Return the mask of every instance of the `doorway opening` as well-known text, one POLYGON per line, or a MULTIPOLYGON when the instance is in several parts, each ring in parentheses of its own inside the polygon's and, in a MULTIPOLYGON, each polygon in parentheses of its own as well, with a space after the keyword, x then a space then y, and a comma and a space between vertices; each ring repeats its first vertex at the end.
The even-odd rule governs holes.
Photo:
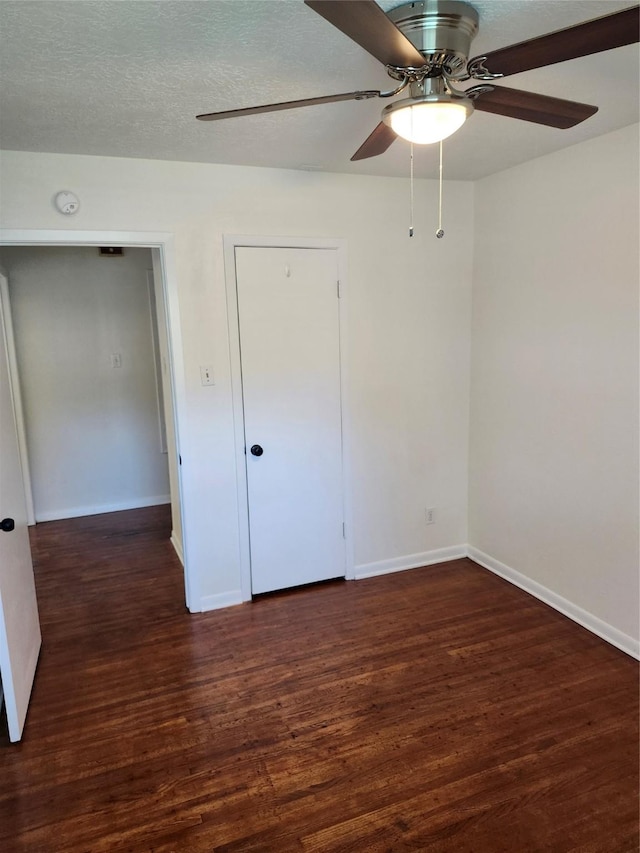
MULTIPOLYGON (((193 611, 201 610, 190 573, 184 532, 180 444, 181 347, 175 278, 170 274, 172 247, 170 235, 143 235, 115 232, 21 232, 16 240, 4 232, 0 241, 0 261, 9 280, 1 287, 6 316, 13 308, 15 344, 22 359, 29 362, 29 387, 14 381, 14 386, 28 392, 16 401, 29 523, 171 503, 171 542, 183 566, 186 606, 193 611), (46 280, 30 290, 24 268, 30 264, 41 272, 49 265, 60 302, 37 295, 47 287, 46 280), (69 457, 50 469, 57 448, 49 425, 57 420, 57 446, 69 451, 69 457), (31 335, 38 317, 42 322, 40 335, 31 335), (99 251, 101 247, 122 247, 122 253, 99 251), (123 281, 112 272, 122 260, 123 281), (65 278, 64 264, 79 273, 65 278), (92 501, 91 490, 99 480, 102 485, 92 501), (67 341, 60 341, 66 322, 69 332, 67 341), (83 288, 82 275, 92 271, 83 288)), ((12 368, 17 372, 19 359, 14 358, 12 368)))

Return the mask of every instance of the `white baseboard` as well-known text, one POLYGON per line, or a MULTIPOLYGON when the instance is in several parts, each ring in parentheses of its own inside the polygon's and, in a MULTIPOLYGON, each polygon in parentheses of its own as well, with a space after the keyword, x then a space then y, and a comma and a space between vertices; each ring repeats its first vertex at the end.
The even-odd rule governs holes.
MULTIPOLYGON (((560 595, 478 549, 468 545, 458 545, 356 566, 354 578, 359 580, 436 564, 466 557, 532 595, 617 648, 635 658, 640 660, 640 642, 629 636, 560 595)), ((203 597, 200 602, 202 611, 214 610, 243 603, 242 590, 231 591, 203 597)), ((176 544, 172 535, 172 542, 177 551, 176 544)))
POLYGON ((609 624, 544 586, 499 561, 487 554, 472 546, 467 546, 467 556, 473 561, 522 589, 626 653, 637 659, 640 658, 640 642, 625 634, 609 624))
POLYGON ((113 503, 78 507, 47 511, 36 511, 36 523, 80 517, 127 510, 167 504, 171 501, 170 495, 160 495, 113 503))
POLYGON ((184 555, 183 551, 182 544, 177 537, 174 530, 172 530, 170 541, 178 558, 183 566, 184 568, 184 555))
POLYGON ((227 592, 206 596, 202 597, 200 601, 202 612, 214 610, 243 603, 242 591, 238 589, 227 592))
POLYGON ((370 563, 356 566, 354 577, 358 580, 421 567, 465 557, 468 553, 465 545, 443 548, 370 563))

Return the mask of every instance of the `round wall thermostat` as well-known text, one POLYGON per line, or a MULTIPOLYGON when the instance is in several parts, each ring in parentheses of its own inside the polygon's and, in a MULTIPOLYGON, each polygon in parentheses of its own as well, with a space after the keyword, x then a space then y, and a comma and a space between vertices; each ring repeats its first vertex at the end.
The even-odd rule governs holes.
POLYGON ((66 215, 70 215, 76 213, 79 208, 79 199, 75 194, 69 191, 59 191, 55 197, 55 205, 58 211, 66 215))

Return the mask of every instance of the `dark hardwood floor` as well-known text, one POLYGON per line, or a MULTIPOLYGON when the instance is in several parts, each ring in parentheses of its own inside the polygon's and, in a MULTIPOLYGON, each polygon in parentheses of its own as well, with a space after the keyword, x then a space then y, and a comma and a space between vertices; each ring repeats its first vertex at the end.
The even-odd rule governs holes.
POLYGON ((638 663, 517 589, 466 560, 354 583, 337 582, 275 595, 222 611, 189 616, 184 607, 182 570, 170 547, 167 507, 37 525, 32 537, 44 643, 23 741, 16 746, 0 738, 0 851, 39 853, 154 851, 161 853, 287 853, 291 851, 401 853, 406 851, 631 853, 638 850, 638 663))

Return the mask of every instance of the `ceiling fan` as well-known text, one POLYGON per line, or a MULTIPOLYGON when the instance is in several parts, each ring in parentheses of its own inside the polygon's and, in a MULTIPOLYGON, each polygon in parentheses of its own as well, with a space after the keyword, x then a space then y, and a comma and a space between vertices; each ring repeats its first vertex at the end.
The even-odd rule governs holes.
POLYGON ((460 0, 414 0, 385 13, 374 0, 305 0, 305 4, 383 63, 389 75, 397 84, 391 91, 365 90, 197 115, 198 120, 210 121, 341 101, 392 97, 406 90, 409 96, 389 103, 382 111, 382 120, 350 159, 359 160, 383 154, 398 136, 417 143, 438 142, 455 132, 475 109, 558 128, 570 128, 596 113, 598 107, 496 85, 495 80, 521 72, 635 43, 640 40, 640 5, 468 59, 471 43, 478 30, 479 15, 472 6, 460 0), (481 82, 466 89, 458 89, 455 84, 473 79, 481 82))

